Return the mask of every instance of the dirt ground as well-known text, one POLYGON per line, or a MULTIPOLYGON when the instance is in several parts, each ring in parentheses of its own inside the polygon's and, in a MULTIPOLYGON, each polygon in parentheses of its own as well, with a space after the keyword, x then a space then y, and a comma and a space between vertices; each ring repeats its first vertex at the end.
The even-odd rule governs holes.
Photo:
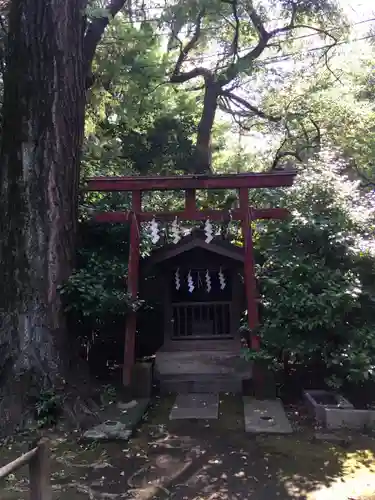
MULTIPOLYGON (((52 480, 54 500, 116 499, 233 500, 241 499, 260 500, 289 499, 322 500, 375 500, 375 440, 365 436, 354 436, 343 445, 314 440, 312 424, 297 409, 291 408, 289 414, 296 431, 293 435, 256 437, 244 433, 242 398, 228 395, 221 398, 220 417, 217 421, 169 421, 168 417, 174 398, 157 399, 133 439, 127 443, 88 444, 80 441, 78 434, 69 435, 62 433, 50 434, 52 441, 52 480)), ((28 498, 27 467, 0 484, 0 499, 5 500, 23 500, 28 498)), ((25 438, 2 445, 0 457, 0 465, 6 464, 28 448, 25 438)))

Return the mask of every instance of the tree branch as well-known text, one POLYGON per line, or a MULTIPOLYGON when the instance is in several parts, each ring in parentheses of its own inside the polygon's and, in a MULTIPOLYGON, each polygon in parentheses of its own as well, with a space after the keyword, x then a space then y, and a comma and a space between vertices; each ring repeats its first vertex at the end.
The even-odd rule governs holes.
POLYGON ((238 0, 222 0, 222 2, 231 5, 232 9, 232 13, 235 20, 235 24, 228 20, 224 17, 225 20, 232 26, 234 30, 234 34, 232 42, 231 53, 234 57, 238 55, 239 38, 240 24, 240 20, 238 14, 237 7, 238 9, 238 0))
MULTIPOLYGON (((282 151, 284 147, 290 139, 293 139, 293 134, 290 130, 287 124, 285 124, 286 130, 286 134, 277 151, 274 159, 271 166, 271 170, 273 169, 277 169, 279 163, 281 159, 291 156, 297 160, 302 163, 304 161, 303 154, 304 150, 312 149, 317 146, 320 146, 321 134, 320 128, 318 124, 310 116, 309 119, 313 125, 317 135, 310 140, 308 132, 302 123, 299 124, 302 129, 302 133, 305 140, 306 144, 300 147, 296 146, 295 151, 289 150, 282 151)), ((302 136, 298 136, 294 138, 297 142, 302 136)))
POLYGON ((87 78, 89 76, 96 49, 104 33, 104 32, 110 21, 124 6, 127 0, 110 0, 105 9, 105 15, 93 19, 86 30, 84 41, 84 62, 87 78))
POLYGON ((295 158, 297 160, 302 163, 303 160, 298 151, 283 151, 283 149, 288 140, 292 135, 287 124, 286 125, 286 134, 284 138, 276 152, 275 157, 273 161, 271 166, 271 170, 273 170, 278 169, 278 165, 281 159, 291 156, 295 158))
POLYGON ((249 103, 244 99, 234 94, 228 90, 224 90, 222 89, 219 94, 221 96, 241 106, 242 106, 255 115, 261 118, 269 121, 274 123, 278 123, 282 120, 282 116, 276 116, 270 115, 249 103))
MULTIPOLYGON (((234 62, 220 75, 219 80, 221 86, 224 86, 231 82, 238 74, 241 70, 242 67, 247 67, 256 59, 260 56, 265 49, 270 38, 270 34, 267 32, 261 19, 250 1, 249 3, 248 12, 251 20, 258 33, 259 37, 257 45, 248 53, 234 62)), ((233 2, 222 0, 225 3, 229 3, 233 4, 233 2)))
POLYGON ((290 21, 287 25, 280 28, 277 28, 273 30, 269 33, 270 38, 272 38, 277 35, 281 33, 284 33, 292 30, 296 28, 297 27, 295 24, 295 20, 297 13, 297 6, 294 2, 292 8, 292 13, 290 21))
POLYGON ((249 53, 242 57, 238 58, 236 62, 233 63, 220 75, 219 80, 221 85, 224 86, 230 83, 240 72, 242 68, 248 68, 254 60, 258 58, 263 52, 266 49, 269 38, 268 37, 265 39, 261 39, 255 47, 249 53))
POLYGON ((195 68, 191 71, 178 74, 173 74, 170 78, 170 82, 173 83, 182 83, 197 77, 201 76, 205 78, 206 79, 213 77, 212 76, 211 72, 207 69, 198 67, 199 68, 195 68))
POLYGON ((236 25, 235 23, 234 35, 232 43, 232 51, 234 59, 238 54, 239 40, 240 21, 238 16, 237 7, 237 0, 233 0, 232 5, 232 11, 235 21, 236 25))
POLYGON ((201 67, 195 68, 188 72, 181 72, 182 66, 186 60, 190 52, 196 47, 200 37, 201 33, 201 25, 205 12, 203 8, 199 13, 197 19, 194 33, 192 37, 185 46, 181 50, 172 74, 170 78, 170 83, 182 83, 202 75, 205 79, 212 78, 212 74, 208 69, 201 67))
POLYGON ((271 170, 273 170, 278 169, 278 165, 281 159, 291 156, 295 158, 297 160, 302 163, 302 159, 297 152, 290 151, 286 151, 282 152, 278 150, 273 161, 271 166, 271 170))
MULTIPOLYGON (((332 74, 332 70, 328 67, 328 51, 338 43, 337 38, 330 32, 321 28, 304 24, 295 24, 297 13, 297 4, 293 3, 291 17, 289 23, 286 25, 268 32, 265 27, 261 17, 254 7, 252 1, 250 1, 247 10, 252 23, 258 34, 258 42, 256 46, 245 55, 234 62, 220 75, 219 80, 222 87, 229 83, 241 72, 242 68, 249 68, 254 60, 260 57, 264 50, 269 47, 274 46, 277 42, 270 44, 268 42, 279 34, 286 33, 296 29, 309 29, 326 36, 330 37, 334 42, 328 45, 327 50, 324 55, 327 68, 332 74)), ((236 0, 222 0, 223 3, 235 4, 236 0)))
POLYGON ((314 138, 315 142, 316 145, 320 147, 321 143, 321 132, 320 128, 318 124, 313 118, 309 117, 309 118, 315 129, 317 133, 316 137, 314 138))
POLYGON ((252 131, 254 124, 245 124, 242 119, 247 117, 243 116, 245 115, 240 115, 232 110, 230 107, 229 101, 223 97, 220 98, 222 99, 218 101, 218 105, 219 109, 228 114, 230 114, 234 122, 239 128, 242 133, 248 133, 252 131))
POLYGON ((247 11, 252 22, 257 32, 259 37, 259 41, 264 40, 265 40, 270 37, 270 35, 266 30, 260 16, 255 9, 251 0, 248 5, 247 11))

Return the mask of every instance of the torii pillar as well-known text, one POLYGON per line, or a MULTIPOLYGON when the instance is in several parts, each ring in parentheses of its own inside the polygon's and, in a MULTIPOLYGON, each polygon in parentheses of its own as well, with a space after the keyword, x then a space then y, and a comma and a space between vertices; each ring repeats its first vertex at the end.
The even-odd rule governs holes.
POLYGON ((252 211, 249 205, 249 192, 248 188, 240 188, 239 193, 239 198, 240 210, 242 214, 242 231, 244 246, 244 276, 246 295, 248 326, 251 333, 250 342, 250 347, 257 352, 260 348, 260 343, 259 336, 253 331, 259 325, 259 314, 257 300, 257 291, 254 256, 253 248, 252 229, 251 225, 252 221, 252 211))

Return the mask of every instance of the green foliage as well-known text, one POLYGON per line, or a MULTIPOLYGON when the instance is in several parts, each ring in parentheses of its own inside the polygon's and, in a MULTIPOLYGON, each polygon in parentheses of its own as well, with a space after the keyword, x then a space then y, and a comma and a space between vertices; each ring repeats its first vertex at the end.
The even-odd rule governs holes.
POLYGON ((363 380, 373 376, 375 353, 375 260, 371 250, 371 230, 374 226, 373 199, 360 193, 357 184, 343 178, 342 170, 345 166, 329 155, 322 154, 318 162, 311 162, 308 168, 300 175, 294 188, 280 200, 292 208, 293 215, 289 222, 262 225, 256 239, 259 266, 258 271, 262 300, 262 318, 260 332, 262 339, 263 352, 255 355, 279 364, 287 351, 291 363, 305 365, 324 362, 330 374, 334 374, 336 384, 345 380, 363 380))
POLYGON ((113 20, 96 55, 94 69, 97 76, 96 84, 91 92, 87 113, 86 128, 87 134, 84 153, 83 172, 85 176, 102 174, 111 175, 139 173, 144 174, 159 174, 189 169, 194 147, 194 139, 199 112, 194 94, 190 95, 182 90, 178 91, 168 84, 166 75, 170 69, 168 57, 162 50, 160 37, 150 23, 142 23, 138 29, 122 18, 113 20))
MULTIPOLYGON (((296 118, 296 109, 290 109, 290 103, 276 98, 276 105, 267 98, 268 89, 273 89, 278 94, 293 75, 304 69, 299 62, 293 72, 279 63, 292 50, 302 51, 306 44, 305 35, 321 38, 323 44, 332 42, 331 34, 340 40, 346 32, 344 18, 334 1, 323 0, 318 3, 304 0, 299 2, 284 1, 258 2, 256 6, 245 1, 231 5, 230 2, 200 0, 192 2, 166 2, 157 19, 140 5, 129 8, 129 12, 134 8, 140 14, 116 16, 111 22, 97 50, 93 69, 96 76, 96 82, 90 93, 87 110, 86 137, 83 174, 167 174, 171 172, 190 172, 194 170, 193 160, 196 137, 203 108, 203 86, 199 79, 191 79, 184 85, 171 85, 170 79, 182 48, 192 36, 198 14, 204 12, 199 38, 187 55, 183 70, 202 66, 210 69, 218 80, 232 79, 233 90, 242 89, 239 95, 249 94, 249 103, 260 105, 266 113, 284 115, 290 129, 298 129, 300 143, 310 142, 300 134, 309 120, 296 118), (267 29, 287 26, 294 11, 296 24, 303 23, 314 28, 280 32, 259 59, 250 56, 258 40, 258 30, 253 14, 255 7, 267 29), (317 25, 322 28, 314 31, 317 25)), ((229 155, 224 139, 229 130, 228 115, 225 123, 222 113, 218 113, 213 131, 213 146, 215 169, 222 171, 236 171, 236 156, 232 148, 229 155)), ((256 113, 250 113, 244 109, 234 112, 234 107, 227 109, 220 100, 220 106, 251 132, 259 130, 265 135, 277 136, 284 128, 284 122, 270 124, 256 113)), ((310 67, 321 67, 311 59, 310 67)), ((92 6, 94 18, 98 6, 92 6)), ((289 90, 288 99, 296 93, 289 90)), ((306 116, 303 109, 299 116, 306 116)))
POLYGON ((88 257, 84 267, 75 271, 60 291, 64 298, 66 304, 65 311, 86 317, 96 318, 99 322, 108 315, 124 316, 128 310, 137 308, 137 303, 134 303, 125 291, 127 268, 127 263, 122 262, 118 257, 114 257, 113 260, 105 260, 98 254, 93 253, 88 257))
POLYGON ((293 8, 296 12, 297 16, 297 20, 303 20, 310 19, 315 16, 319 18, 321 16, 325 16, 335 14, 339 14, 339 3, 335 1, 329 0, 282 0, 280 1, 274 1, 274 5, 280 4, 284 10, 289 11, 293 8))
POLYGON ((103 386, 101 391, 100 394, 101 403, 104 407, 105 406, 112 404, 116 401, 117 394, 116 390, 114 386, 110 384, 106 384, 108 385, 103 386))
POLYGON ((82 245, 78 257, 78 267, 61 289, 64 305, 72 330, 79 332, 77 336, 88 352, 95 341, 102 340, 109 327, 116 331, 116 325, 120 325, 123 330, 124 318, 129 310, 137 310, 142 306, 142 301, 132 299, 127 292, 128 234, 128 229, 118 225, 97 225, 83 222, 80 227, 80 233, 82 245))
MULTIPOLYGON (((199 78, 176 87, 168 83, 180 51, 180 44, 191 38, 198 13, 205 8, 199 42, 190 53, 183 70, 203 66, 223 75, 237 70, 231 88, 269 114, 284 117, 281 123, 273 123, 241 110, 235 118, 235 128, 231 128, 228 116, 218 112, 214 133, 213 161, 217 173, 268 169, 281 142, 285 151, 299 150, 303 161, 296 186, 288 190, 252 190, 251 203, 256 206, 281 205, 292 209, 293 215, 289 222, 257 223, 254 234, 262 299, 262 325, 259 332, 263 340, 263 350, 259 353, 246 352, 249 358, 263 358, 279 366, 286 351, 291 363, 310 365, 324 362, 333 385, 341 384, 344 379, 362 380, 372 376, 374 349, 374 257, 369 243, 374 230, 373 199, 349 179, 374 178, 374 87, 371 72, 374 57, 363 58, 357 45, 351 44, 348 51, 345 43, 348 27, 336 3, 329 0, 278 0, 257 3, 258 12, 268 30, 288 24, 295 9, 295 22, 317 27, 279 34, 258 60, 242 59, 258 42, 258 32, 250 18, 251 2, 237 2, 237 20, 230 2, 200 0, 196 1, 166 3, 157 16, 146 11, 137 2, 132 6, 138 14, 124 14, 112 20, 98 48, 94 65, 96 80, 89 97, 82 176, 131 174, 156 175, 190 171, 197 127, 202 110, 203 86, 199 78), (326 59, 317 47, 331 45, 333 35, 340 43, 341 56, 330 50, 326 59), (240 128, 251 136, 238 145, 234 132, 240 128)), ((82 243, 78 269, 62 290, 67 310, 87 339, 103 334, 105 325, 121 322, 129 309, 140 307, 124 293, 127 270, 127 238, 113 226, 99 238, 96 228, 82 243)), ((93 209, 106 210, 129 208, 129 201, 122 193, 109 195, 91 194, 86 201, 93 209)), ((144 201, 147 208, 181 209, 183 203, 176 193, 156 193, 144 201)), ((198 194, 201 207, 222 207, 227 193, 198 194)), ((92 8, 89 16, 94 17, 100 12, 92 8)), ((150 249, 144 237, 143 251, 150 249)))
MULTIPOLYGON (((312 138, 320 134, 320 146, 328 146, 340 149, 341 155, 346 161, 346 173, 350 173, 352 178, 359 178, 368 186, 368 180, 375 182, 374 141, 375 120, 372 70, 374 58, 353 46, 343 48, 343 53, 333 58, 329 67, 331 72, 312 64, 310 68, 305 68, 302 72, 296 71, 289 75, 278 87, 269 89, 264 96, 264 105, 273 110, 275 114, 282 113, 286 106, 289 114, 298 118, 289 119, 289 127, 293 132, 284 145, 284 149, 292 151, 294 146, 303 145, 305 133, 312 138), (300 134, 299 125, 304 127, 304 134, 300 134)), ((317 149, 309 148, 301 151, 301 158, 306 161, 317 149)), ((279 143, 275 142, 272 153, 279 147, 279 143)))
POLYGON ((51 390, 46 390, 41 392, 35 406, 36 419, 38 427, 42 428, 45 427, 50 427, 56 424, 62 409, 62 404, 61 397, 57 395, 51 390))

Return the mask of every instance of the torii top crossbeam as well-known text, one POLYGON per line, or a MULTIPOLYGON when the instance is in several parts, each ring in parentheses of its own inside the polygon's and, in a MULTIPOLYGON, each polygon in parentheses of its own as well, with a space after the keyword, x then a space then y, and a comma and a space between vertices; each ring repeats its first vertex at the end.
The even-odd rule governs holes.
POLYGON ((211 176, 205 175, 163 176, 156 176, 146 177, 138 176, 116 177, 97 177, 91 178, 87 181, 88 190, 93 191, 138 191, 161 190, 202 189, 228 189, 251 188, 270 188, 292 186, 296 172, 292 171, 275 171, 266 173, 246 173, 226 175, 219 175, 211 176))
MULTIPOLYGON (((254 330, 258 323, 258 311, 251 225, 252 220, 259 219, 284 219, 288 214, 288 210, 280 208, 258 209, 249 207, 249 189, 256 188, 264 188, 287 187, 293 184, 297 172, 291 171, 276 171, 265 173, 254 173, 223 175, 197 175, 166 177, 159 176, 151 177, 134 176, 130 177, 96 177, 87 180, 86 191, 114 192, 132 192, 132 208, 128 211, 109 212, 95 214, 94 219, 99 222, 120 223, 129 222, 131 226, 128 274, 128 292, 136 299, 138 292, 138 282, 140 251, 139 246, 140 232, 139 223, 153 219, 166 220, 172 220, 176 217, 181 220, 203 220, 209 218, 213 220, 224 220, 228 215, 228 209, 222 210, 198 210, 196 203, 196 190, 225 189, 237 189, 239 193, 239 207, 230 213, 231 219, 241 221, 244 246, 244 276, 247 304, 249 329, 253 332, 251 338, 251 347, 259 350, 260 342, 254 330), (142 191, 160 191, 162 190, 185 190, 185 209, 177 212, 146 212, 142 210, 142 191)), ((127 386, 130 382, 134 356, 136 321, 136 313, 129 313, 127 318, 123 373, 123 383, 127 386)))

